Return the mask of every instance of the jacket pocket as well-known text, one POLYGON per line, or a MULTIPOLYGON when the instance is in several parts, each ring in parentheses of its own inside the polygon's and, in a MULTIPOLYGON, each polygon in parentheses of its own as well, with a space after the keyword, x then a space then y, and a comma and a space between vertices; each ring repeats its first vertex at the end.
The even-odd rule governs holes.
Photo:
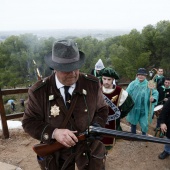
POLYGON ((105 168, 106 154, 107 152, 104 145, 101 141, 97 140, 95 142, 94 141, 90 147, 91 152, 90 153, 89 168, 89 170, 104 170, 105 168))
POLYGON ((106 155, 107 152, 104 145, 101 141, 97 140, 96 140, 91 144, 90 148, 91 154, 91 156, 99 159, 103 159, 106 155))
POLYGON ((76 150, 76 154, 77 152, 75 159, 76 164, 79 170, 105 170, 105 166, 106 154, 107 152, 104 145, 101 141, 97 140, 95 140, 90 143, 85 143, 85 140, 76 150))

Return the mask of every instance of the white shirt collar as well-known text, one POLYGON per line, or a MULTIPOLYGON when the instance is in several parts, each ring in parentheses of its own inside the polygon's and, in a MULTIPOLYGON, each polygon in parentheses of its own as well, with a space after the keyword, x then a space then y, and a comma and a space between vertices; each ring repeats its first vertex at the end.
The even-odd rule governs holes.
POLYGON ((56 75, 55 74, 55 79, 56 85, 58 89, 62 88, 64 85, 61 83, 60 82, 58 79, 56 75))
POLYGON ((102 89, 104 93, 111 93, 116 89, 110 89, 106 88, 103 86, 102 85, 102 89))
MULTIPOLYGON (((56 75, 55 76, 56 87, 59 89, 62 89, 64 86, 58 79, 56 75)), ((70 86, 69 91, 69 92, 72 96, 72 94, 76 86, 76 83, 74 83, 74 84, 70 86)), ((61 91, 60 90, 60 92, 61 92, 61 91)))

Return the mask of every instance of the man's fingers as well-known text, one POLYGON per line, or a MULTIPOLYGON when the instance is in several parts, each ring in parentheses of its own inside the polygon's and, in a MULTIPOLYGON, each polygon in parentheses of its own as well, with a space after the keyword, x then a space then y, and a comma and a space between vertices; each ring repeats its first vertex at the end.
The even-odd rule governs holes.
POLYGON ((77 144, 76 143, 71 136, 68 135, 66 139, 66 141, 69 146, 73 146, 77 144))
POLYGON ((64 141, 61 141, 62 144, 67 147, 71 147, 76 145, 76 143, 69 134, 67 135, 66 135, 64 139, 62 140, 64 141))
POLYGON ((67 147, 72 147, 70 145, 65 142, 62 143, 62 144, 67 147))
POLYGON ((71 131, 67 129, 57 129, 55 132, 55 139, 62 144, 67 147, 70 147, 76 145, 76 142, 78 142, 78 138, 76 137, 75 133, 77 133, 77 131, 71 131))
MULTIPOLYGON (((78 140, 74 133, 71 131, 70 131, 62 137, 62 141, 61 142, 64 146, 68 147, 72 147, 73 146, 77 144, 75 143, 79 141, 78 140)), ((77 131, 73 131, 76 133, 77 133, 77 131)))
POLYGON ((70 133, 69 136, 75 141, 73 142, 78 142, 78 138, 75 136, 74 132, 76 133, 77 133, 77 131, 73 131, 73 133, 70 133))
POLYGON ((167 129, 165 128, 161 128, 162 132, 165 133, 167 132, 167 129))

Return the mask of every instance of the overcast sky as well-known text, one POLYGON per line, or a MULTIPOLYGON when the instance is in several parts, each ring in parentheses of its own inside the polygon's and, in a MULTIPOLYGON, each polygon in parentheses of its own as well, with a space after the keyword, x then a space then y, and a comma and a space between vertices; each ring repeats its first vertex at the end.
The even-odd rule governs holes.
POLYGON ((19 30, 25 30, 64 29, 128 29, 130 30, 134 28, 138 30, 149 24, 154 25, 158 22, 162 20, 170 20, 170 0, 0 0, 0 31, 19 30))

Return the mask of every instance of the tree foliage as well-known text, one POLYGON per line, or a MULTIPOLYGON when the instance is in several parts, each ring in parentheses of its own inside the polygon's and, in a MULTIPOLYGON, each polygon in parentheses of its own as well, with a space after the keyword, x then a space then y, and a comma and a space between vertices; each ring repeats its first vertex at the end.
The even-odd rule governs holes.
MULTIPOLYGON (((73 37, 77 43, 80 50, 84 52, 86 57, 86 64, 81 69, 82 72, 90 73, 98 59, 102 59, 105 67, 113 67, 119 74, 121 78, 125 78, 129 80, 134 79, 137 69, 144 66, 148 70, 154 68, 162 67, 165 71, 165 75, 169 76, 170 67, 169 62, 170 64, 170 21, 159 21, 155 26, 151 25, 148 25, 143 28, 141 32, 140 32, 135 29, 131 30, 130 34, 108 38, 104 40, 99 40, 90 36, 85 37, 81 38, 73 37)), ((36 70, 35 66, 33 64, 33 60, 35 60, 40 71, 43 77, 47 76, 51 74, 51 70, 46 65, 44 61, 44 56, 51 55, 52 48, 52 44, 56 39, 52 37, 48 38, 39 38, 35 35, 31 34, 25 34, 18 36, 10 36, 0 43, 0 88, 6 88, 20 86, 27 86, 37 81, 36 70)))

